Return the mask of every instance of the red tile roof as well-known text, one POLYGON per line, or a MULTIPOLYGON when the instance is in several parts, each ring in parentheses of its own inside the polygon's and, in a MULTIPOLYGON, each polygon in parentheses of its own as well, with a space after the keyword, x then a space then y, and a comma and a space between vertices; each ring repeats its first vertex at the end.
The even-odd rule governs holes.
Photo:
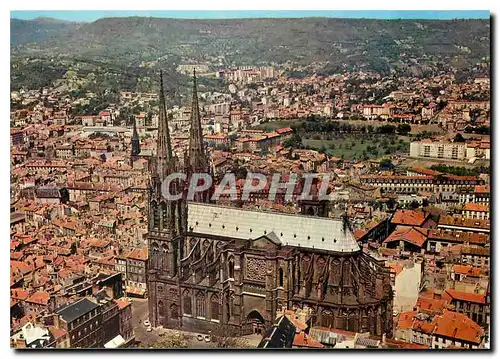
POLYGON ((482 245, 486 244, 489 240, 489 235, 484 233, 477 233, 456 231, 440 229, 431 229, 428 234, 428 239, 443 240, 451 242, 465 243, 478 244, 482 245))
POLYGON ((36 291, 38 292, 34 292, 27 300, 26 298, 26 302, 44 305, 47 305, 49 301, 50 297, 50 295, 48 292, 42 291, 36 291))
POLYGON ((308 335, 303 332, 300 333, 295 335, 293 343, 293 346, 301 347, 318 348, 324 348, 324 346, 319 342, 315 340, 315 339, 308 335))
POLYGON ((29 296, 29 292, 24 290, 20 288, 13 288, 15 289, 11 289, 11 298, 19 300, 26 300, 29 296))
POLYGON ((429 313, 427 312, 436 313, 442 313, 446 306, 447 302, 446 300, 442 299, 435 299, 427 297, 422 297, 422 296, 418 298, 415 306, 420 310, 429 313))
POLYGON ((412 326, 412 330, 415 331, 428 334, 432 334, 436 325, 432 322, 428 322, 420 320, 415 319, 412 326))
POLYGON ((445 311, 444 314, 435 318, 436 326, 434 334, 453 339, 456 339, 473 343, 480 344, 483 336, 484 336, 484 330, 476 323, 474 321, 463 314, 451 311, 445 311))
POLYGON ((65 330, 54 326, 49 326, 48 329, 54 338, 56 340, 66 335, 67 333, 65 330))
POLYGON ((438 224, 441 225, 453 226, 469 228, 478 228, 490 230, 490 220, 488 219, 483 220, 477 219, 467 218, 461 217, 445 216, 441 216, 438 224))
POLYGON ((129 259, 145 261, 148 259, 148 252, 147 248, 142 248, 144 249, 135 249, 130 252, 126 257, 129 259))
POLYGON ((398 226, 394 232, 393 232, 385 239, 383 243, 388 243, 398 241, 403 241, 408 242, 412 244, 421 248, 427 240, 427 230, 425 229, 413 227, 398 226))
POLYGON ((120 298, 114 301, 119 305, 119 309, 122 309, 132 304, 125 298, 120 298))
POLYGON ((468 276, 477 277, 481 276, 482 272, 483 271, 479 268, 468 265, 455 265, 452 267, 452 271, 458 274, 463 274, 468 276))
POLYGON ((467 211, 486 212, 489 212, 489 206, 478 203, 470 202, 466 202, 462 209, 463 211, 467 211))
POLYGON ((421 226, 425 221, 428 216, 423 211, 411 210, 397 210, 393 217, 391 221, 392 224, 400 225, 421 226))
POLYGON ((411 311, 413 312, 404 312, 400 313, 398 320, 398 325, 396 326, 400 329, 405 329, 412 328, 414 318, 417 313, 416 311, 411 311))
POLYGON ((481 304, 485 304, 486 302, 486 295, 484 294, 472 293, 460 291, 452 289, 446 289, 444 293, 443 294, 443 298, 448 300, 451 302, 452 299, 456 299, 456 300, 469 302, 481 304))

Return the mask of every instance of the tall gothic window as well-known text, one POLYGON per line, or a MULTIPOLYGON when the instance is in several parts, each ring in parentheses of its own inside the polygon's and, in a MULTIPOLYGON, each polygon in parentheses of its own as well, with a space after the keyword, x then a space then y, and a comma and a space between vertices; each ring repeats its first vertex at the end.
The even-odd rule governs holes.
POLYGON ((231 257, 229 260, 228 266, 229 278, 234 278, 234 259, 231 257))
POLYGON ((205 295, 201 292, 198 292, 197 296, 196 294, 196 316, 199 317, 206 317, 205 299, 205 295))
POLYGON ((279 271, 279 286, 282 287, 283 287, 283 270, 280 266, 279 271))
POLYGON ((168 249, 167 244, 163 244, 161 248, 160 257, 160 268, 164 270, 167 270, 167 257, 168 249))
POLYGON ((157 260, 159 255, 159 247, 157 243, 152 243, 151 248, 151 254, 152 264, 153 268, 157 268, 158 266, 157 260))
POLYGON ((159 228, 160 224, 159 211, 157 203, 153 201, 151 205, 152 217, 152 224, 153 228, 159 228))
POLYGON ((333 315, 331 311, 329 310, 325 310, 322 312, 321 321, 321 326, 328 328, 334 327, 333 326, 333 315))
POLYGON ((351 274, 350 270, 351 268, 351 264, 347 259, 343 264, 343 275, 342 277, 343 285, 350 285, 351 283, 351 274))
POLYGON ((183 312, 184 314, 191 315, 192 313, 192 300, 189 291, 185 290, 183 294, 183 312))
POLYGON ((339 316, 338 314, 336 328, 344 330, 347 330, 347 312, 343 311, 339 311, 339 316))
POLYGON ((159 316, 163 318, 164 316, 165 318, 165 310, 164 305, 162 301, 159 301, 158 304, 158 312, 159 316))
POLYGON ((165 203, 161 203, 162 217, 162 228, 164 229, 168 228, 169 222, 167 221, 169 221, 167 205, 165 203))
POLYGON ((170 307, 170 315, 171 319, 175 320, 178 319, 178 308, 176 304, 172 304, 170 307))
POLYGON ((219 298, 215 293, 211 298, 211 319, 217 320, 221 319, 219 318, 220 314, 220 307, 219 298))

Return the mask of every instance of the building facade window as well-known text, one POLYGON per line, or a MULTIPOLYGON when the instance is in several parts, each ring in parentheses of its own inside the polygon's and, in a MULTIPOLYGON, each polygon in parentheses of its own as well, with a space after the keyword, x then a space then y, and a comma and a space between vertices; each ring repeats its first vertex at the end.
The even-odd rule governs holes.
POLYGON ((192 315, 192 308, 191 297, 189 291, 185 290, 183 294, 183 313, 188 315, 192 315))
POLYGON ((196 294, 196 316, 199 317, 206 317, 205 299, 205 295, 201 292, 198 292, 197 296, 196 294))
POLYGON ((215 293, 211 298, 211 319, 215 320, 219 320, 220 311, 220 307, 219 298, 215 293))
POLYGON ((171 319, 175 320, 178 319, 178 308, 176 304, 172 304, 170 307, 170 313, 171 319))

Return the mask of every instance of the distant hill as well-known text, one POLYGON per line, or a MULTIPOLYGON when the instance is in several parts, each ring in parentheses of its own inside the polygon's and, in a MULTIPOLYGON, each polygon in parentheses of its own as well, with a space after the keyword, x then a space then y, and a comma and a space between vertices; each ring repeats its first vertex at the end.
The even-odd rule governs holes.
POLYGON ((211 60, 223 55, 225 64, 249 64, 269 62, 283 63, 289 61, 306 64, 316 61, 327 61, 336 66, 358 66, 376 70, 388 70, 401 61, 409 61, 421 65, 432 64, 437 60, 449 61, 458 67, 471 66, 490 53, 490 20, 383 20, 323 18, 198 20, 134 17, 121 18, 104 18, 91 23, 78 23, 34 20, 30 21, 11 19, 11 43, 16 53, 40 53, 92 59, 101 59, 127 62, 150 61, 166 56, 179 56, 186 59, 211 60))
POLYGON ((11 45, 13 46, 34 43, 42 43, 55 38, 57 41, 67 36, 70 36, 71 33, 79 28, 80 24, 72 22, 68 22, 50 18, 39 18, 32 20, 25 20, 11 19, 11 45))

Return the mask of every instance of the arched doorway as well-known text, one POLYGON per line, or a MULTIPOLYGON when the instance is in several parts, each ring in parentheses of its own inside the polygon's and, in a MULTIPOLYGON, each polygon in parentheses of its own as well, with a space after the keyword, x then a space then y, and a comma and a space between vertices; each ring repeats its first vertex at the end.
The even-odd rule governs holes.
POLYGON ((265 333, 265 321, 263 317, 257 310, 252 310, 248 315, 246 319, 246 323, 251 326, 253 335, 254 334, 259 334, 264 335, 265 333))

